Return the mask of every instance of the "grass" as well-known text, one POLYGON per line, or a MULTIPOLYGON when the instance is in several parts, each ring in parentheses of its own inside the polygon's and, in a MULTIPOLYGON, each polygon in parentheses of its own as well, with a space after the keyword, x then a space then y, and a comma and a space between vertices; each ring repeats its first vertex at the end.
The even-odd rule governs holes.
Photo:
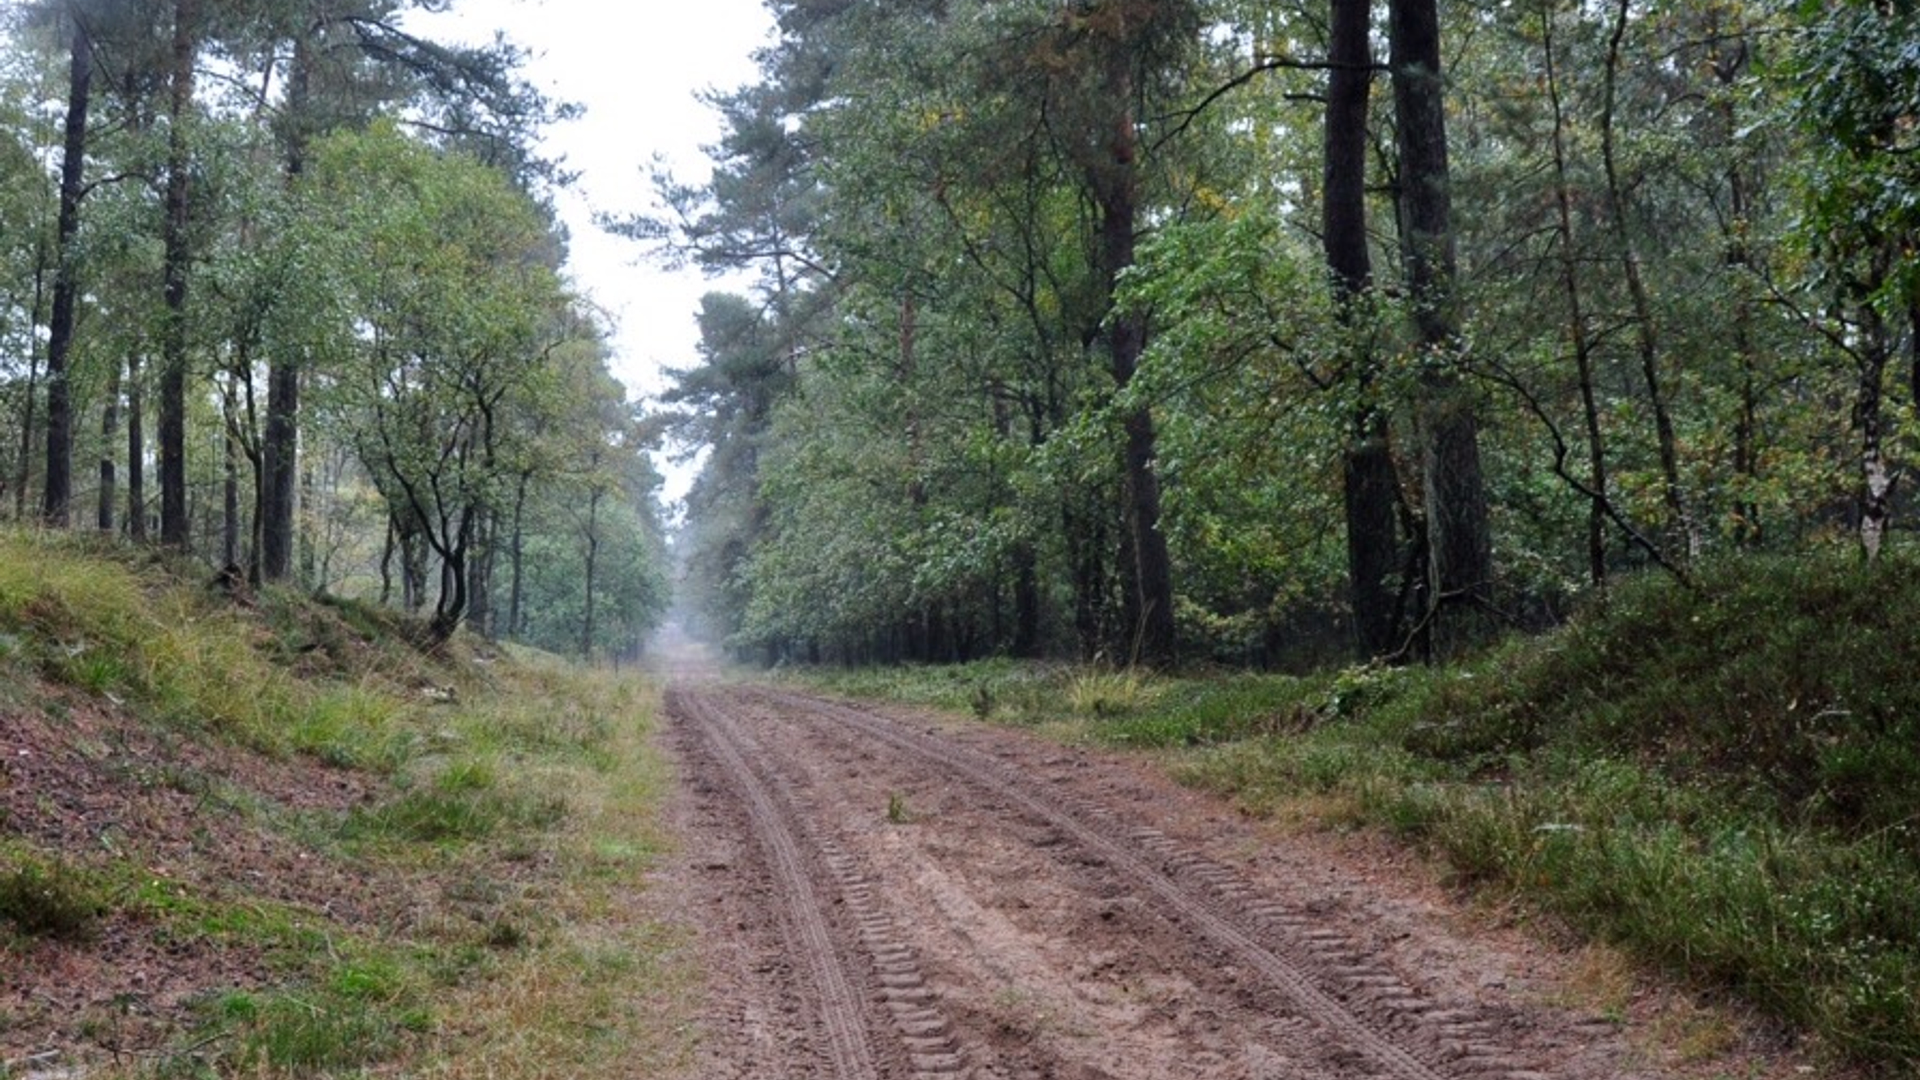
MULTIPOLYGON (((1708 990, 1733 993, 1805 1032, 1831 1057, 1890 1076, 1920 1076, 1920 679, 1920 564, 1894 557, 1868 569, 1848 554, 1731 562, 1706 572, 1696 594, 1656 579, 1625 582, 1607 604, 1552 635, 1512 641, 1471 662, 1445 669, 1361 668, 1301 678, 1255 676, 1143 677, 1004 664, 809 675, 826 689, 926 704, 1036 728, 1058 738, 1156 750, 1184 782, 1230 795, 1252 811, 1316 826, 1384 828, 1441 856, 1460 882, 1551 913, 1608 947, 1708 990)), ((1687 1038, 1711 1045, 1714 1025, 1698 1023, 1687 1038)))
POLYGON ((271 755, 305 753, 336 762, 377 763, 392 755, 380 744, 405 685, 432 669, 430 663, 393 634, 364 643, 354 671, 358 686, 335 679, 304 678, 287 666, 288 657, 306 651, 314 627, 339 638, 355 633, 342 620, 298 594, 272 588, 261 593, 255 610, 237 606, 201 581, 196 567, 157 555, 131 556, 93 537, 0 530, 0 635, 9 643, 0 661, 104 699, 132 704, 148 716, 177 728, 213 734, 271 755))
MULTIPOLYGON (((430 658, 417 652, 404 622, 376 609, 267 590, 244 606, 207 587, 193 567, 71 536, 0 531, 0 692, 57 713, 75 693, 163 730, 162 746, 218 741, 281 760, 296 755, 359 774, 375 798, 342 815, 297 808, 181 765, 112 760, 110 747, 84 748, 118 784, 186 792, 302 843, 308 856, 365 877, 370 891, 405 897, 404 918, 364 922, 255 898, 247 883, 194 879, 190 866, 164 877, 140 852, 109 849, 69 853, 0 844, 0 952, 56 937, 84 944, 103 918, 123 918, 170 947, 257 956, 271 977, 255 985, 210 989, 173 1045, 89 1072, 107 1080, 170 1076, 307 1077, 361 1075, 527 1078, 634 1070, 648 1076, 685 1062, 693 1019, 686 944, 646 915, 642 875, 668 846, 657 813, 671 779, 648 740, 658 689, 643 680, 586 670, 516 649, 472 663, 464 645, 430 658), (452 701, 420 691, 453 686, 452 701)), ((117 1045, 119 1017, 102 1014, 66 1026, 97 1041, 94 1058, 117 1045)))
POLYGON ((84 943, 94 935, 100 916, 110 908, 110 901, 90 875, 66 862, 13 848, 0 848, 0 925, 25 938, 84 943))

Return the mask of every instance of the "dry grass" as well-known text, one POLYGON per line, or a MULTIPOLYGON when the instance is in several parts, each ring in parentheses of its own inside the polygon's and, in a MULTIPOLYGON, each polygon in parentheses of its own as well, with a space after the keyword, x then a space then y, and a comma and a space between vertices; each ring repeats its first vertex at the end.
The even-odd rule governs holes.
POLYGON ((644 873, 668 846, 655 812, 672 779, 647 741, 658 698, 652 687, 632 680, 548 670, 537 673, 537 693, 503 698, 493 719, 494 731, 515 729, 526 718, 518 709, 536 705, 551 715, 555 700, 571 702, 577 743, 553 746, 503 779, 514 786, 567 793, 567 815, 542 841, 553 860, 551 873, 537 883, 539 927, 528 947, 507 958, 485 981, 458 988, 441 999, 447 1023, 405 1066, 406 1075, 452 1079, 528 1080, 584 1076, 667 1076, 688 1062, 693 1016, 688 1007, 697 973, 679 933, 651 918, 642 895, 644 873), (594 716, 609 718, 604 726, 587 721, 594 716))

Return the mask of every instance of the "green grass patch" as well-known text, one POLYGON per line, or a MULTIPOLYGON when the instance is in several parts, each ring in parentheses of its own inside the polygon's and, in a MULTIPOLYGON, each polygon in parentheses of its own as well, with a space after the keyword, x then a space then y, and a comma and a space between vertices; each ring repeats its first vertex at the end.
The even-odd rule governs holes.
POLYGON ((150 553, 137 553, 79 535, 0 530, 0 665, 19 665, 52 682, 115 700, 181 730, 210 732, 269 754, 307 753, 338 763, 371 764, 392 759, 386 740, 407 706, 403 688, 431 665, 401 639, 362 639, 340 616, 294 592, 269 588, 251 608, 235 604, 190 564, 150 553), (356 643, 351 668, 343 661, 321 671, 299 672, 292 659, 323 647, 304 642, 313 634, 356 643))

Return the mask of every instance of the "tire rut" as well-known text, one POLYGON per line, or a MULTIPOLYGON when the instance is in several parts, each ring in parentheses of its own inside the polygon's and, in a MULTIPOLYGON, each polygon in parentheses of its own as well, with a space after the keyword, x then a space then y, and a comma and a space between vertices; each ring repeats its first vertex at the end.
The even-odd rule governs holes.
POLYGON ((1312 914, 1263 901, 1256 890, 1232 870, 1199 856, 1158 830, 1127 822, 1103 806, 1047 786, 1018 767, 950 740, 845 705, 790 693, 760 690, 754 694, 787 711, 820 717, 967 781, 1019 813, 1058 832, 1082 852, 1104 861, 1156 901, 1159 914, 1198 933, 1233 963, 1255 970, 1291 1008, 1369 1062, 1376 1076, 1412 1080, 1540 1080, 1525 1055, 1490 1039, 1494 1026, 1478 1008, 1449 1008, 1430 1000, 1344 935, 1324 928, 1312 914))
POLYGON ((666 709, 696 729, 744 802, 753 842, 762 849, 770 866, 794 960, 808 972, 815 991, 823 1054, 837 1080, 876 1080, 897 1074, 888 1057, 903 1059, 915 1080, 948 1080, 965 1072, 965 1057, 922 974, 918 959, 882 906, 877 889, 853 856, 829 839, 809 847, 793 792, 773 769, 765 752, 726 711, 693 694, 669 691, 666 709), (829 910, 814 871, 831 883, 859 946, 850 948, 837 941, 824 913, 829 910), (897 1056, 876 1051, 875 1026, 890 1030, 897 1056), (864 978, 855 968, 871 969, 864 978), (875 1025, 875 1012, 885 1016, 875 1025))

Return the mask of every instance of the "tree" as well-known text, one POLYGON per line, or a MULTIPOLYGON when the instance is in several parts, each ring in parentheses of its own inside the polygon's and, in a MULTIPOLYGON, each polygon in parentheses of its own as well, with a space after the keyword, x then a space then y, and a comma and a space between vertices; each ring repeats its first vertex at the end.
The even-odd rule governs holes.
POLYGON ((353 291, 359 327, 340 327, 341 347, 350 353, 337 390, 342 429, 352 431, 358 453, 393 511, 395 528, 403 540, 418 538, 441 562, 441 587, 429 632, 436 641, 449 638, 465 616, 471 594, 468 572, 484 517, 505 501, 507 443, 520 435, 505 419, 539 393, 566 303, 551 262, 544 223, 531 203, 493 171, 472 161, 407 142, 390 129, 377 127, 364 135, 341 135, 327 140, 311 193, 315 212, 356 246, 339 251, 342 280, 353 291))
POLYGON ((1483 604, 1491 598, 1492 554, 1486 487, 1480 457, 1478 419, 1472 393, 1459 378, 1458 270, 1453 226, 1439 17, 1434 0, 1393 0, 1389 7, 1390 64, 1393 75, 1402 224, 1402 254, 1421 358, 1423 398, 1419 415, 1429 563, 1428 620, 1433 621, 1447 606, 1483 604))
POLYGON ((168 69, 168 121, 164 233, 165 321, 162 327, 159 417, 159 458, 161 498, 161 542, 185 550, 191 542, 188 512, 186 440, 190 326, 187 304, 192 257, 191 148, 189 130, 192 124, 195 77, 202 29, 200 0, 173 0, 172 52, 168 69))
POLYGON ((1397 524, 1398 484, 1390 440, 1390 417, 1375 397, 1379 371, 1368 340, 1373 285, 1366 202, 1366 158, 1369 151, 1369 103, 1374 64, 1371 45, 1371 5, 1365 0, 1330 0, 1322 207, 1322 240, 1334 298, 1334 310, 1351 344, 1350 377, 1356 384, 1360 402, 1353 414, 1350 446, 1344 456, 1345 504, 1351 608, 1357 648, 1362 659, 1393 654, 1399 648, 1395 597, 1388 581, 1399 567, 1397 524))
MULTIPOLYGON (((363 125, 383 108, 402 103, 425 112, 449 140, 483 148, 529 180, 552 175, 552 167, 526 149, 532 129, 564 111, 516 81, 519 53, 503 43, 477 48, 450 48, 407 33, 395 22, 397 13, 424 4, 419 0, 356 0, 345 4, 292 0, 266 23, 267 48, 286 54, 285 93, 276 121, 286 182, 296 185, 306 168, 312 140, 331 131, 363 125)), ((279 351, 270 357, 261 475, 259 578, 283 581, 292 571, 301 397, 306 357, 296 349, 279 351)))
POLYGON ((93 46, 85 14, 70 7, 69 83, 60 179, 54 292, 47 350, 48 422, 43 516, 48 524, 64 528, 69 522, 72 481, 73 409, 68 371, 73 338, 76 305, 80 287, 75 247, 84 182, 87 130, 93 78, 93 46))

